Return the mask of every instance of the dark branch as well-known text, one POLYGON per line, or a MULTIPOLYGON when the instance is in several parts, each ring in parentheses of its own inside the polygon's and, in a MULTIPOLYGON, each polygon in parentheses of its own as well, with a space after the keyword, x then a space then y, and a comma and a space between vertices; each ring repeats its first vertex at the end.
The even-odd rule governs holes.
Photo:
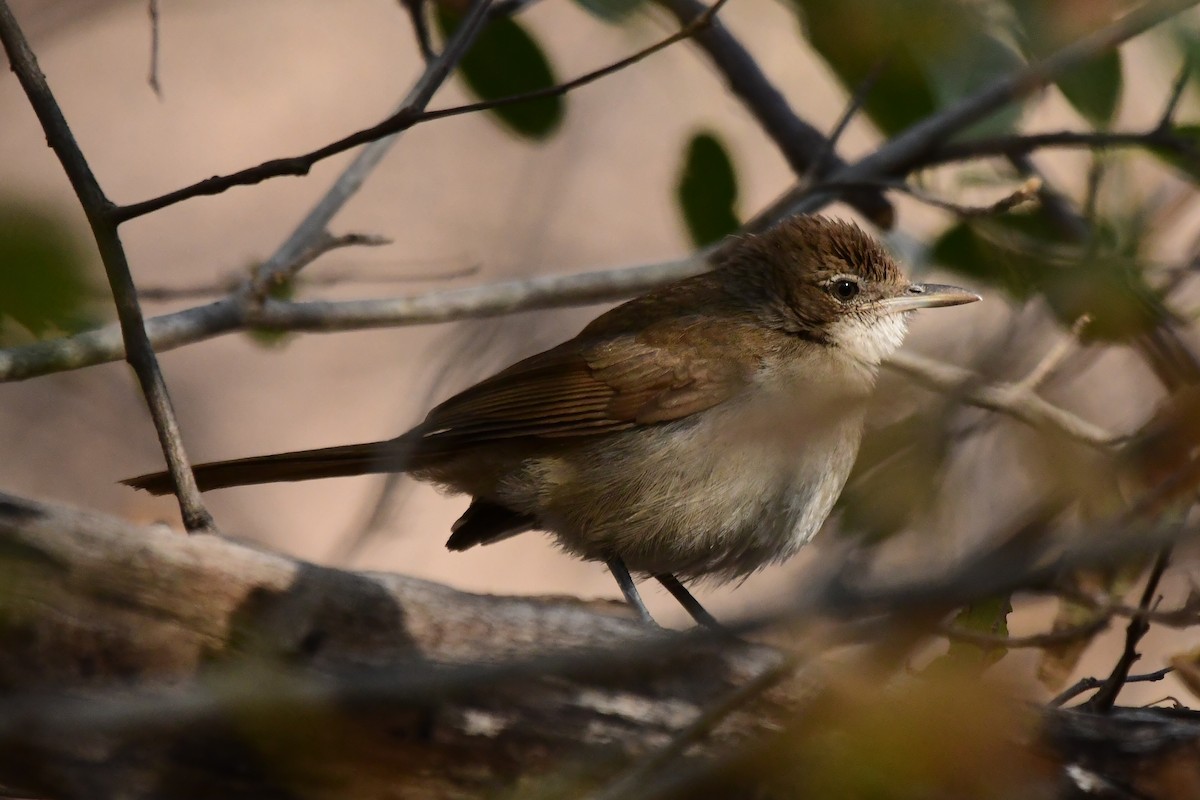
POLYGON ((691 37, 709 25, 720 8, 728 0, 718 0, 704 15, 670 36, 630 56, 559 85, 502 98, 429 111, 422 111, 427 98, 420 102, 411 102, 381 122, 303 155, 271 160, 237 172, 210 178, 153 199, 115 208, 112 213, 120 223, 195 197, 219 194, 233 187, 251 185, 277 177, 306 175, 315 164, 325 159, 354 148, 403 131, 420 123, 562 95, 628 67, 678 42, 691 37))
POLYGON ((200 497, 182 442, 182 437, 165 382, 144 327, 144 320, 124 249, 112 215, 113 206, 102 190, 74 137, 7 2, 0 0, 0 37, 12 68, 40 122, 50 146, 59 160, 86 214, 110 285, 120 325, 126 359, 135 372, 151 414, 176 491, 185 525, 189 531, 210 529, 214 524, 200 497))
MULTIPOLYGON (((706 52, 728 83, 730 91, 740 100, 779 149, 798 178, 811 174, 820 179, 828 170, 844 168, 845 164, 832 150, 831 140, 796 114, 783 95, 766 77, 753 57, 719 21, 713 20, 693 36, 695 42, 706 52)), ((869 189, 848 193, 845 200, 882 228, 890 228, 894 222, 894 210, 883 194, 869 189)), ((699 0, 656 0, 660 5, 671 13, 685 28, 701 21, 709 12, 699 0)))

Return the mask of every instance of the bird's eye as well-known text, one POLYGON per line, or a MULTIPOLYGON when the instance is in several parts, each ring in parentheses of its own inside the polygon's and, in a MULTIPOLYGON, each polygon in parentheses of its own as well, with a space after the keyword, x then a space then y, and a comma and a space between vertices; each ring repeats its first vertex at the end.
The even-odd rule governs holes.
POLYGON ((831 282, 830 289, 834 296, 839 300, 844 302, 851 300, 857 296, 860 291, 860 287, 857 281, 847 278, 838 278, 831 282))

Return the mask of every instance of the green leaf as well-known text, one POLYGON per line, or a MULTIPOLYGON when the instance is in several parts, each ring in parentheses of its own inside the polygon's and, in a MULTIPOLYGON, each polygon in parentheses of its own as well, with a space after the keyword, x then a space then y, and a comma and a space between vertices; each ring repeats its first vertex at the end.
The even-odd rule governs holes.
POLYGON ((1020 302, 1040 295, 1063 325, 1068 327, 1086 313, 1092 319, 1085 334, 1090 339, 1124 342, 1153 328, 1168 315, 1160 297, 1145 280, 1138 254, 1138 232, 1134 230, 1122 241, 1113 223, 1102 224, 1094 234, 1096 241, 1092 245, 1078 243, 1064 236, 1041 205, 1031 212, 1007 214, 996 218, 965 221, 951 226, 933 245, 931 256, 942 267, 1001 289, 1020 302))
POLYGON ((1119 106, 1123 85, 1122 59, 1119 51, 1112 50, 1081 64, 1066 73, 1056 84, 1074 108, 1095 126, 1102 128, 1109 127, 1119 106))
POLYGON ((720 140, 713 133, 703 132, 694 136, 688 145, 684 163, 677 182, 676 193, 692 241, 699 248, 736 231, 741 226, 734 209, 738 194, 737 178, 730 156, 720 140))
MULTIPOLYGON (((951 626, 962 631, 995 636, 1008 636, 1007 616, 1012 612, 1011 596, 1005 595, 1000 597, 981 600, 962 608, 955 616, 951 626)), ((1008 652, 1005 646, 990 646, 952 639, 947 653, 936 659, 927 667, 927 672, 951 668, 967 668, 985 669, 1000 660, 1008 652)))
MULTIPOLYGON (((875 81, 863 104, 866 114, 888 135, 894 134, 971 92, 997 76, 1012 71, 1021 63, 1018 55, 1006 45, 985 14, 971 4, 955 0, 791 0, 802 14, 807 38, 849 91, 855 91, 871 75, 875 81)), ((1015 124, 1019 107, 982 123, 991 134, 1015 124)))
POLYGON ((15 203, 0 202, 0 322, 9 318, 39 338, 52 330, 75 331, 92 321, 89 306, 94 297, 85 262, 70 230, 64 221, 46 212, 15 203))
POLYGON ((578 5, 593 16, 604 22, 612 24, 621 24, 628 20, 638 9, 644 5, 645 0, 574 0, 578 5))
MULTIPOLYGON (((1029 58, 1043 58, 1109 22, 1118 11, 1119 4, 1111 0, 1090 0, 1086 3, 1048 2, 1044 0, 1010 0, 1020 25, 1029 58)), ((1119 106, 1123 87, 1123 66, 1119 50, 1108 50, 1074 67, 1055 83, 1070 104, 1093 125, 1103 128, 1111 123, 1119 106)))
MULTIPOLYGON (((481 100, 488 101, 552 87, 558 83, 548 59, 536 39, 511 17, 501 16, 490 21, 460 63, 458 69, 470 91, 481 100)), ((509 130, 521 136, 537 140, 546 138, 558 128, 564 115, 564 99, 559 95, 493 108, 489 112, 509 130)), ((448 37, 461 21, 461 15, 439 3, 436 7, 435 20, 443 38, 448 37)))

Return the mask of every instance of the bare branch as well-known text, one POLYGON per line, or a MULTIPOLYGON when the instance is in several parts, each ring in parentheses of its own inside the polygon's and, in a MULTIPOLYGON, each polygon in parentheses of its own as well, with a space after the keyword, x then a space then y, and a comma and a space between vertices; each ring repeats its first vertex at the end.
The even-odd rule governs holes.
POLYGON ((503 98, 430 111, 422 111, 423 104, 408 104, 381 122, 303 155, 274 159, 234 173, 212 177, 153 199, 115 208, 112 213, 118 221, 124 222, 194 197, 219 194, 235 186, 253 185, 275 177, 306 175, 315 163, 350 149, 389 136, 393 136, 419 123, 555 96, 559 96, 634 64, 667 47, 692 36, 706 27, 726 0, 717 0, 702 17, 668 37, 623 59, 559 85, 503 98))
POLYGON ((125 356, 137 376, 151 415, 176 491, 185 525, 190 532, 213 528, 213 520, 203 504, 182 443, 182 437, 169 395, 153 349, 144 330, 144 321, 126 256, 112 213, 113 206, 101 188, 74 137, 6 0, 0 0, 0 37, 12 68, 41 124, 48 141, 69 179, 89 222, 114 298, 125 356))
MULTIPOLYGON (((1048 705, 1055 708, 1060 707, 1084 692, 1096 689, 1103 685, 1104 681, 1094 677, 1088 677, 1081 680, 1049 701, 1048 705)), ((1162 680, 1174 671, 1174 667, 1169 666, 1150 673, 1128 676, 1125 680, 1126 684, 1146 682, 1157 682, 1162 680)))
POLYGON ((1034 427, 1054 430, 1084 444, 1099 449, 1108 449, 1119 441, 1119 437, 1060 408, 1049 403, 1021 384, 982 385, 979 376, 969 370, 904 352, 895 354, 885 365, 907 376, 919 384, 938 391, 956 394, 965 403, 1007 415, 1034 427))
MULTIPOLYGON (((708 265, 702 257, 647 265, 571 275, 550 275, 406 297, 375 300, 296 303, 269 299, 251 315, 232 297, 209 304, 147 319, 144 326, 151 343, 160 352, 254 326, 283 330, 333 331, 449 322, 532 310, 578 306, 620 300, 675 279, 703 271, 708 265)), ((0 381, 12 381, 119 360, 124 355, 119 326, 110 325, 68 337, 0 350, 0 381)))
MULTIPOLYGON (((322 236, 328 236, 328 226, 334 216, 359 189, 400 136, 398 132, 369 143, 353 160, 273 255, 260 266, 235 299, 248 303, 256 303, 265 295, 268 288, 295 275, 306 263, 304 256, 322 236)), ((491 0, 477 0, 470 8, 440 54, 430 62, 402 101, 397 114, 422 111, 473 43, 485 24, 491 0)))

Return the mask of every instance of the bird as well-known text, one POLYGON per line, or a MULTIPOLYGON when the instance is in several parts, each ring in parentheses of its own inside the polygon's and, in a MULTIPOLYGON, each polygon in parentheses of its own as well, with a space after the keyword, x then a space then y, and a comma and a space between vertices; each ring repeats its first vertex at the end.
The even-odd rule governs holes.
MULTIPOLYGON (((718 626, 685 585, 702 580, 730 582, 790 557, 813 538, 829 515, 851 471, 863 434, 866 410, 881 363, 901 346, 912 311, 976 302, 980 295, 959 287, 910 281, 884 246, 852 222, 816 215, 796 215, 758 234, 735 237, 717 251, 711 270, 655 288, 601 314, 572 338, 503 369, 435 406, 421 423, 394 439, 198 464, 193 470, 200 490, 399 471, 472 499, 445 544, 456 552, 534 530, 547 531, 561 548, 578 557, 606 564, 635 613, 652 623, 632 576, 654 577, 703 625, 718 626)), ((157 495, 175 491, 168 472, 155 472, 122 481, 157 495)))

